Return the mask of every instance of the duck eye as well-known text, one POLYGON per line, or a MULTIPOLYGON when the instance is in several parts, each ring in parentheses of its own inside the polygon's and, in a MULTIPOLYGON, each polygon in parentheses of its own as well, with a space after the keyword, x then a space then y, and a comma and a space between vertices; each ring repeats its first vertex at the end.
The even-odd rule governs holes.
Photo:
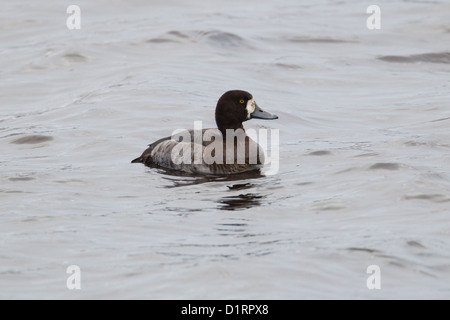
POLYGON ((241 104, 244 104, 245 101, 242 99, 240 101, 241 104))

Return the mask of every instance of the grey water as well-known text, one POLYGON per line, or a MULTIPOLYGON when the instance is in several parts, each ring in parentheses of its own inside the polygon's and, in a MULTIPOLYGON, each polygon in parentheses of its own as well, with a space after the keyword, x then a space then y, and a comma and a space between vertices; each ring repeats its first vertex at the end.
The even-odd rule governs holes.
POLYGON ((68 2, 52 0, 34 1, 2 0, 0 16, 0 299, 450 299, 450 45, 449 1, 377 1, 381 11, 381 29, 369 30, 366 25, 368 1, 217 1, 79 1, 81 29, 69 30, 66 25, 68 2), (274 121, 246 121, 245 128, 279 129, 279 171, 273 175, 251 175, 224 177, 179 176, 130 162, 150 143, 180 128, 190 128, 201 119, 205 127, 214 127, 214 107, 221 94, 234 88, 251 92, 260 107, 280 116, 274 121), (69 290, 67 267, 79 265, 81 289, 69 290), (369 266, 378 266, 380 289, 369 289, 369 266))

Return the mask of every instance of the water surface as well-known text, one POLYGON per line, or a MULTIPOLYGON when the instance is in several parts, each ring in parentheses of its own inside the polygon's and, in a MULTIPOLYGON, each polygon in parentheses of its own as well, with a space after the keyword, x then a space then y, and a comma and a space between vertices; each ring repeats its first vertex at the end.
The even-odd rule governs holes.
POLYGON ((0 164, 0 298, 203 299, 431 298, 447 300, 450 296, 449 214, 450 208, 450 108, 449 2, 381 1, 382 30, 367 30, 365 8, 372 3, 320 1, 302 2, 284 0, 275 2, 205 1, 79 1, 82 17, 80 30, 66 29, 67 4, 52 0, 30 2, 4 0, 0 15, 1 53, 0 164), (192 128, 195 120, 202 120, 205 127, 214 127, 214 105, 222 93, 231 89, 249 90, 261 107, 281 117, 271 122, 253 120, 245 123, 247 128, 275 128, 280 130, 280 171, 276 174, 222 178, 176 176, 129 162, 151 143, 179 128, 192 128), (81 290, 67 290, 67 266, 79 265, 82 275, 81 290), (373 264, 381 268, 381 290, 368 290, 366 269, 373 264))

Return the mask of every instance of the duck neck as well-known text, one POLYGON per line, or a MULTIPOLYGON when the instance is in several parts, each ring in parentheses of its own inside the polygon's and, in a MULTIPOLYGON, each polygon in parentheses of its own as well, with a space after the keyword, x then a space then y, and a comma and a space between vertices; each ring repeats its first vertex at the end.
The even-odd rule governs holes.
POLYGON ((225 125, 218 125, 218 128, 221 132, 224 138, 226 138, 226 131, 230 129, 234 131, 238 129, 242 129, 245 133, 245 131, 244 127, 242 123, 238 123, 240 124, 229 125, 231 124, 225 125))

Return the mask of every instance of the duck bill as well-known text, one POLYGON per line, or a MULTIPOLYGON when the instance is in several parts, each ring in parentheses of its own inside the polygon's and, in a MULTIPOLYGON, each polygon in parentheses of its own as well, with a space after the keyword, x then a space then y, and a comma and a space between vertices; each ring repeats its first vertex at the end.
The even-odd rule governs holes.
POLYGON ((265 111, 264 111, 256 105, 255 108, 255 109, 250 115, 250 119, 258 119, 273 120, 278 119, 278 116, 265 111))

